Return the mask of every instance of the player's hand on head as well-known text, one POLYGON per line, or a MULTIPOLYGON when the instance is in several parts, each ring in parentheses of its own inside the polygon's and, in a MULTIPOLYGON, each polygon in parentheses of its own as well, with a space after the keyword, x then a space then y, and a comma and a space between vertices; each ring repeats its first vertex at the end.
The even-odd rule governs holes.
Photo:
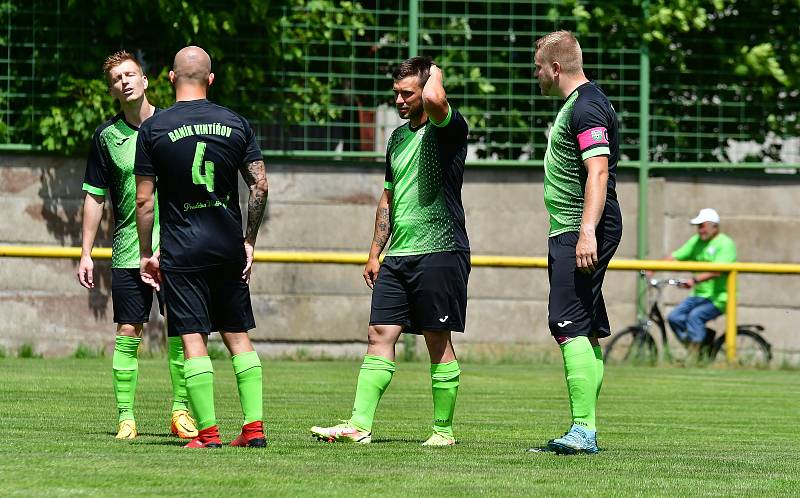
POLYGON ((140 276, 143 282, 160 291, 161 278, 160 265, 158 254, 151 257, 142 257, 140 260, 140 276))
POLYGON ((77 276, 80 285, 88 289, 94 288, 93 275, 93 259, 89 256, 85 256, 80 259, 77 276))
POLYGON ((244 242, 245 256, 245 266, 242 273, 242 279, 245 283, 249 284, 252 270, 252 266, 254 251, 253 245, 246 241, 244 242))
POLYGON ((363 275, 366 283, 370 289, 373 289, 375 283, 377 279, 380 268, 380 261, 376 258, 369 258, 364 270, 363 275))

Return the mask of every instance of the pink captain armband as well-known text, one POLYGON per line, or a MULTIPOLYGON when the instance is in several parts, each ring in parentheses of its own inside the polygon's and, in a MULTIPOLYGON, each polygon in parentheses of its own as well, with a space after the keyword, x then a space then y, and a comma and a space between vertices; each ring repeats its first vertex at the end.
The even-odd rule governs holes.
POLYGON ((579 133, 577 137, 580 152, 594 145, 609 145, 608 132, 605 127, 594 127, 579 133))

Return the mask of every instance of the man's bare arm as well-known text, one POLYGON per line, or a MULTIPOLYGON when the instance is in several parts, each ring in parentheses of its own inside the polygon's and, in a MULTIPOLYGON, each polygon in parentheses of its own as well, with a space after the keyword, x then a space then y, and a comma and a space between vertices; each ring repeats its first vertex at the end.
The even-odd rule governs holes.
POLYGON ((91 257, 91 253, 103 213, 105 197, 86 192, 83 207, 82 234, 81 255, 77 275, 79 283, 83 286, 90 289, 94 287, 93 276, 93 262, 91 257))
POLYGON ((249 189, 246 229, 245 232, 245 241, 254 246, 257 238, 258 232, 262 222, 265 211, 268 195, 268 184, 264 160, 256 160, 241 166, 240 171, 249 189))
POLYGON ((369 255, 371 257, 378 258, 380 254, 385 247, 391 235, 391 215, 390 211, 391 199, 391 192, 385 189, 377 206, 374 233, 369 255))
POLYGON ((152 246, 152 234, 154 222, 154 207, 155 203, 154 196, 154 177, 146 176, 136 175, 136 216, 137 230, 141 258, 148 258, 153 255, 152 246))
POLYGON ((596 235, 595 233, 605 207, 608 177, 608 156, 596 156, 583 161, 588 173, 585 188, 584 203, 579 238, 576 249, 576 264, 580 271, 593 271, 598 259, 596 235))
POLYGON ((443 84, 443 77, 441 69, 437 65, 432 65, 430 71, 430 75, 423 89, 422 97, 423 99, 423 106, 426 113, 435 123, 442 123, 447 117, 449 106, 443 84))
POLYGON ((254 249, 259 229, 261 225, 265 211, 268 195, 268 185, 264 160, 257 160, 241 165, 240 171, 249 189, 248 208, 244 246, 246 260, 242 275, 242 279, 249 284, 254 254, 254 249))
POLYGON ((374 284, 377 279, 380 268, 379 256, 388 242, 391 236, 391 206, 392 194, 390 190, 384 189, 383 193, 379 201, 376 213, 375 225, 373 238, 370 248, 368 259, 363 274, 365 281, 370 288, 374 288, 374 284))

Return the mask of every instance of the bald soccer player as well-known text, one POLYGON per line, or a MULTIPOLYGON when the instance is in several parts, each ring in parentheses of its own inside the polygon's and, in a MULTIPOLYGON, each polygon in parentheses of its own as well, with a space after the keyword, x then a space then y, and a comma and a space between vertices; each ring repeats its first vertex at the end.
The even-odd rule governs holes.
POLYGON ((264 162, 253 131, 247 120, 230 110, 206 100, 208 88, 214 81, 209 54, 199 47, 188 46, 176 54, 169 78, 176 91, 176 104, 146 121, 139 132, 134 170, 137 185, 136 210, 140 249, 140 273, 143 280, 156 288, 163 286, 166 305, 169 312, 168 335, 182 337, 185 354, 185 376, 190 405, 197 421, 199 435, 187 444, 186 448, 219 448, 221 443, 214 407, 213 369, 207 348, 208 334, 218 331, 231 354, 244 419, 242 433, 232 442, 232 446, 264 447, 261 362, 246 333, 255 326, 249 291, 249 283, 254 247, 265 209, 268 187, 264 162), (250 190, 246 229, 243 237, 238 191, 238 174, 242 175, 250 190), (160 255, 150 250, 154 213, 154 191, 157 184, 161 235, 160 255))
POLYGON ((548 449, 562 454, 597 453, 595 409, 603 378, 604 368, 599 339, 611 335, 602 290, 606 269, 620 242, 622 234, 622 217, 616 194, 616 168, 619 155, 617 114, 600 87, 587 79, 583 71, 581 47, 573 35, 566 31, 556 31, 537 40, 535 55, 535 74, 543 95, 564 99, 550 131, 545 157, 544 200, 550 219, 548 246, 548 273, 550 286, 548 317, 550 332, 561 348, 573 424, 566 434, 549 442, 548 449))

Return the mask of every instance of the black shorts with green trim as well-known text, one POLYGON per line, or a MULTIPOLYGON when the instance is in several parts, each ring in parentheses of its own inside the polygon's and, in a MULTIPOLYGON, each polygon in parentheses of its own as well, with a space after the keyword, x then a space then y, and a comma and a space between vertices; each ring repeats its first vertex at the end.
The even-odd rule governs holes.
POLYGON ((470 270, 470 253, 463 251, 455 251, 405 256, 387 256, 382 263, 373 291, 369 325, 400 325, 404 327, 404 332, 420 334, 424 331, 452 331, 461 332, 465 331, 467 300, 467 287, 470 270))

